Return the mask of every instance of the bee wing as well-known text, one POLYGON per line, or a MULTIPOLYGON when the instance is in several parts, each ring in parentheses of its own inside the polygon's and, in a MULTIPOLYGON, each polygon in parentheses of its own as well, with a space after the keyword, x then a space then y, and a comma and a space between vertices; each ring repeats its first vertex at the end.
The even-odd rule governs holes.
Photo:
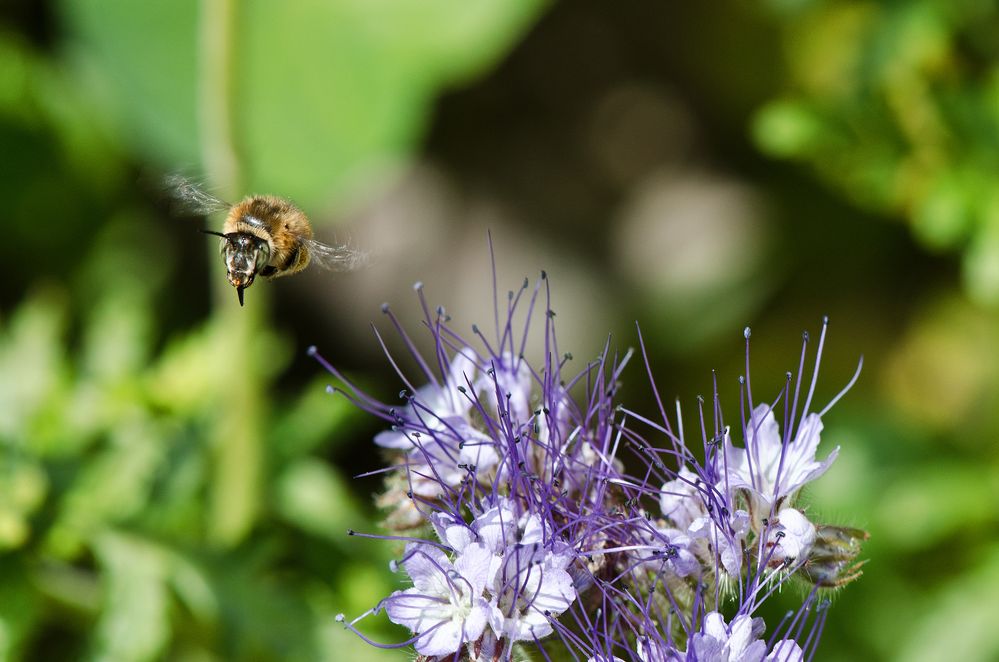
POLYGON ((193 181, 179 174, 172 174, 165 178, 164 183, 174 203, 174 210, 178 213, 189 215, 206 215, 229 209, 231 205, 208 192, 202 187, 193 181))
POLYGON ((343 244, 331 245, 310 239, 306 240, 310 253, 310 262, 322 268, 334 271, 350 271, 364 266, 368 260, 368 253, 360 251, 343 244))

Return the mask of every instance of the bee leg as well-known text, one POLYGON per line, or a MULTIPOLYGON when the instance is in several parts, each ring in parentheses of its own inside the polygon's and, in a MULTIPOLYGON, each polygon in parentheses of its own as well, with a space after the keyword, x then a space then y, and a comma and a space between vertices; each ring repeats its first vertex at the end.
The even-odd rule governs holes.
POLYGON ((268 265, 259 271, 260 276, 267 278, 273 278, 277 272, 277 270, 274 266, 268 265))

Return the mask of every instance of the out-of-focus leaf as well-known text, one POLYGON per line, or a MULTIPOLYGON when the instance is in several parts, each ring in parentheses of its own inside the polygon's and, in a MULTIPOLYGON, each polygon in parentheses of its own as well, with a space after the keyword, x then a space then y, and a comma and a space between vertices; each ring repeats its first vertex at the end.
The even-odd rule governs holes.
POLYGON ((948 249, 958 247, 972 230, 975 222, 975 211, 972 206, 975 202, 977 194, 971 184, 977 184, 976 178, 967 176, 967 173, 947 171, 939 175, 937 181, 933 182, 914 214, 914 229, 925 243, 933 248, 948 249))
POLYGON ((999 301, 999 277, 994 184, 987 173, 995 172, 999 145, 999 114, 995 100, 997 60, 994 44, 997 17, 994 5, 982 2, 940 2, 918 0, 901 3, 813 3, 800 11, 788 12, 780 26, 785 35, 786 84, 774 100, 763 106, 752 127, 757 144, 770 154, 809 162, 821 178, 856 205, 880 214, 906 218, 922 242, 935 249, 963 250, 966 289, 978 302, 993 305, 999 301))
POLYGON ((122 168, 110 141, 107 122, 89 98, 84 95, 79 79, 70 75, 56 63, 37 52, 11 32, 4 30, 0 35, 0 61, 5 62, 0 72, 0 113, 33 128, 44 126, 56 136, 63 148, 59 154, 71 167, 75 174, 85 179, 89 185, 106 191, 121 173, 122 168))
POLYGON ((8 557, 0 566, 0 586, 2 586, 2 598, 0 598, 0 660, 16 660, 21 659, 24 645, 41 612, 40 596, 27 579, 28 575, 23 564, 8 557))
POLYGON ((26 542, 30 533, 28 517, 40 506, 48 489, 48 480, 46 474, 38 465, 15 454, 0 458, 0 549, 19 547, 26 542))
POLYGON ((757 144, 769 154, 785 158, 799 156, 811 149, 816 141, 825 139, 821 118, 811 111, 802 103, 791 101, 771 102, 759 111, 754 119, 752 128, 753 136, 757 144))
POLYGON ((361 419, 362 413, 342 398, 332 397, 325 388, 332 378, 319 378, 305 388, 302 397, 276 421, 271 437, 276 446, 273 450, 275 454, 284 457, 297 457, 325 446, 334 447, 343 439, 348 438, 347 432, 352 422, 361 419))
POLYGON ((991 197, 987 199, 979 219, 980 227, 964 257, 963 273, 967 289, 977 302, 984 304, 993 304, 999 301, 999 194, 992 193, 991 197))
POLYGON ((227 350, 231 331, 222 319, 217 319, 202 328, 171 341, 158 364, 148 373, 147 390, 154 403, 171 411, 184 412, 211 410, 220 406, 238 406, 226 397, 231 376, 227 361, 232 360, 249 361, 264 377, 275 374, 286 366, 290 353, 290 347, 274 333, 265 329, 256 330, 247 356, 232 357, 227 350))
POLYGON ((56 556, 68 558, 74 556, 89 538, 108 525, 123 521, 143 510, 148 501, 153 477, 162 459, 164 450, 158 442, 153 431, 141 423, 123 422, 109 441, 108 448, 87 464, 64 498, 60 518, 50 531, 48 546, 56 556))
POLYGON ((161 551, 148 542, 108 531, 95 541, 94 552, 104 571, 105 591, 103 608, 92 642, 92 655, 94 660, 112 662, 135 662, 158 659, 170 636, 170 628, 167 593, 164 583, 164 560, 161 551))
POLYGON ((62 377, 64 356, 61 343, 65 318, 62 303, 53 292, 36 295, 21 306, 15 316, 0 328, 0 375, 5 376, 0 381, 0 439, 19 444, 30 443, 29 428, 32 420, 48 397, 56 390, 62 377))
POLYGON ((340 477, 323 464, 313 460, 301 460, 288 466, 276 482, 275 506, 285 519, 312 534, 332 541, 342 545, 354 543, 345 532, 357 522, 351 518, 361 508, 340 477))
POLYGON ((175 552, 170 556, 169 571, 169 582, 185 606, 201 621, 210 622, 217 620, 220 612, 218 597, 214 592, 210 579, 207 575, 204 567, 182 554, 175 552))
POLYGON ((987 662, 999 658, 999 630, 995 625, 995 614, 999 613, 999 592, 995 591, 999 583, 999 547, 992 546, 975 567, 959 575, 924 600, 925 612, 905 631, 910 635, 897 640, 893 659, 902 662, 930 662, 947 659, 960 660, 964 662, 987 662))
MULTIPOLYGON (((311 208, 323 204, 331 194, 344 194, 350 178, 403 156, 419 137, 435 94, 442 88, 479 72, 496 59, 536 17, 544 4, 539 0, 488 0, 484 2, 389 0, 345 0, 321 3, 230 3, 236 13, 227 17, 235 37, 232 44, 212 43, 220 54, 231 48, 233 98, 222 100, 232 114, 237 149, 243 157, 247 189, 280 191, 311 208)), ((104 84, 114 91, 131 143, 170 169, 200 162, 198 110, 206 95, 226 93, 205 85, 197 73, 210 69, 204 59, 211 50, 197 38, 198 34, 223 34, 198 23, 210 15, 190 0, 150 7, 125 0, 64 2, 65 13, 78 40, 80 58, 100 72, 104 84)))
POLYGON ((146 3, 93 1, 79 2, 74 0, 59 3, 70 25, 80 38, 71 50, 89 82, 114 101, 108 106, 115 116, 115 123, 128 142, 148 154, 155 154, 169 164, 197 164, 199 157, 195 99, 197 55, 195 26, 199 4, 194 0, 180 0, 168 3, 146 3))
POLYGON ((929 305, 916 317, 907 334, 896 345, 892 356, 887 360, 884 376, 887 395, 902 412, 913 420, 939 430, 960 424, 967 434, 957 440, 971 447, 979 447, 973 433, 996 421, 993 404, 999 397, 997 382, 999 367, 967 348, 989 346, 999 331, 999 322, 994 316, 962 299, 955 297, 938 300, 929 305))
POLYGON ((881 535, 890 536, 893 545, 910 549, 926 549, 962 532, 970 532, 995 522, 995 505, 999 500, 999 477, 984 474, 979 464, 945 464, 938 462, 930 468, 911 469, 884 486, 880 493, 875 514, 875 527, 881 535))
POLYGON ((225 639, 219 642, 218 650, 225 659, 263 659, 305 661, 315 659, 315 643, 312 638, 313 619, 309 610, 294 592, 284 590, 276 578, 268 577, 256 564, 234 555, 205 566, 213 582, 213 589, 219 600, 222 622, 225 627, 225 639))

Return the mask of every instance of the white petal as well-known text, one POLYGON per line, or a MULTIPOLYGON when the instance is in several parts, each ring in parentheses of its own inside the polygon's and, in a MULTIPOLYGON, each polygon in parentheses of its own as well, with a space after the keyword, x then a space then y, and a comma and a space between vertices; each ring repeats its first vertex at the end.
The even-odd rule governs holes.
POLYGON ((475 519, 473 525, 483 543, 493 552, 499 554, 505 549, 507 545, 513 542, 517 524, 517 519, 513 512, 505 504, 491 508, 475 519))
POLYGON ((765 658, 766 662, 803 662, 804 658, 803 652, 799 645, 793 640, 784 639, 776 642, 771 653, 765 658))
POLYGON ((696 519, 707 514, 704 504, 703 492, 695 486, 701 482, 696 474, 682 466, 678 478, 665 483, 660 494, 660 505, 662 514, 680 528, 685 528, 696 519))
POLYGON ((405 570, 413 582, 415 587, 421 591, 438 593, 442 580, 442 575, 452 568, 451 563, 442 550, 432 545, 417 543, 408 543, 406 549, 406 558, 403 564, 405 570))
POLYGON ((448 655, 456 652, 463 643, 473 641, 481 635, 486 623, 485 606, 475 606, 465 619, 450 619, 416 640, 415 647, 420 654, 428 656, 437 656, 448 655))
MULTIPOLYGON (((477 597, 481 595, 485 587, 492 582, 493 555, 487 547, 480 543, 474 543, 469 545, 454 563, 454 568, 471 586, 471 593, 477 597)), ((463 590, 468 588, 463 586, 463 590)))
POLYGON ((728 631, 723 616, 717 612, 710 612, 705 618, 703 630, 704 634, 723 642, 728 640, 728 631))

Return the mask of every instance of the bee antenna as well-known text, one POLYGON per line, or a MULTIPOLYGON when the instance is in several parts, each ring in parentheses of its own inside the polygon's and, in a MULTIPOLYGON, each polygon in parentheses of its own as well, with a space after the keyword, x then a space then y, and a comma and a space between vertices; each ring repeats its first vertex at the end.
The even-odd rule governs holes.
POLYGON ((243 296, 244 287, 240 286, 236 288, 237 290, 238 299, 241 307, 244 305, 244 294, 243 296))
POLYGON ((228 239, 227 235, 219 232, 208 230, 204 230, 204 228, 201 232, 206 234, 218 236, 223 238, 228 239))

